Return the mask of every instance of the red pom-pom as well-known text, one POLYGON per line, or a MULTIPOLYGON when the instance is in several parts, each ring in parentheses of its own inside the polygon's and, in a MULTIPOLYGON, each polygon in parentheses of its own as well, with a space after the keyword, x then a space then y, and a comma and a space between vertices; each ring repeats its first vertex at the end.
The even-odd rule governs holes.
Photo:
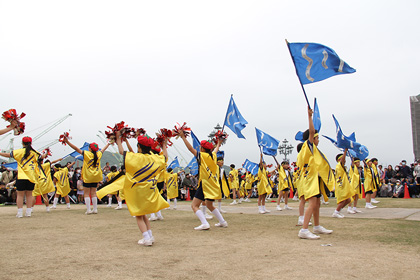
POLYGON ((105 131, 106 137, 111 145, 112 144, 114 143, 116 138, 116 131, 120 131, 121 138, 124 140, 126 139, 135 138, 139 136, 139 135, 143 135, 147 132, 143 129, 137 129, 131 128, 126 125, 124 121, 121 122, 116 124, 115 123, 114 127, 106 126, 112 131, 105 131))
POLYGON ((42 153, 43 154, 47 155, 45 157, 46 159, 48 156, 52 156, 52 152, 51 152, 50 148, 47 148, 43 150, 42 153))
POLYGON ((273 166, 273 164, 269 164, 268 166, 267 164, 267 168, 272 168, 273 166))
MULTIPOLYGON (((20 122, 21 119, 27 115, 23 112, 19 115, 17 113, 15 109, 10 109, 7 111, 3 112, 2 117, 5 120, 11 123, 13 122, 11 121, 15 121, 17 122, 17 126, 14 129, 14 135, 19 135, 23 133, 24 133, 25 128, 25 124, 24 122, 20 122)), ((10 124, 9 126, 6 127, 10 127, 10 124)))
POLYGON ((212 142, 216 145, 218 141, 221 141, 221 145, 224 145, 225 144, 228 137, 228 134, 225 132, 221 130, 220 130, 218 131, 217 131, 213 139, 212 138, 212 142))
POLYGON ((186 122, 184 122, 183 125, 180 125, 178 122, 174 127, 173 136, 176 137, 177 140, 179 136, 179 134, 182 130, 186 138, 187 137, 188 137, 191 132, 191 128, 190 128, 186 126, 186 122))
POLYGON ((173 131, 168 129, 162 128, 164 129, 160 129, 158 133, 156 133, 156 141, 159 145, 159 146, 163 147, 163 144, 165 140, 167 140, 168 146, 172 146, 173 143, 171 142, 170 138, 173 137, 173 131))
POLYGON ((70 137, 68 132, 64 132, 63 134, 59 136, 59 142, 60 142, 64 145, 68 145, 63 141, 66 139, 71 139, 71 137, 70 137))

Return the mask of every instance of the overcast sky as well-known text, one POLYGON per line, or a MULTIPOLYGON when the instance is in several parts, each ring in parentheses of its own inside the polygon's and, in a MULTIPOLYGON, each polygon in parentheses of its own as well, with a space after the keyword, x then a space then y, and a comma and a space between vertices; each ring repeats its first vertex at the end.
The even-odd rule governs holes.
MULTIPOLYGON (((129 126, 145 128, 152 136, 159 128, 172 128, 176 122, 186 122, 200 139, 204 139, 217 123, 223 124, 230 96, 234 94, 235 102, 248 124, 243 133, 247 139, 239 139, 229 130, 229 141, 224 147, 226 164, 235 163, 238 167, 247 158, 255 163, 260 159, 255 133, 255 126, 280 140, 287 139, 296 147, 294 136, 298 130, 307 130, 307 106, 285 42, 316 42, 330 47, 357 72, 353 74, 337 76, 305 87, 309 99, 318 98, 322 124, 321 134, 335 137, 335 127, 331 114, 335 114, 345 134, 355 131, 357 141, 367 146, 371 157, 377 157, 382 164, 398 164, 402 159, 413 160, 409 96, 419 95, 420 34, 419 1, 137 1, 38 1, 0 1, 0 74, 1 112, 13 108, 28 115, 24 119, 27 126, 25 134, 33 137, 57 120, 69 113, 74 115, 33 144, 35 148, 51 142, 64 132, 69 130, 75 144, 81 146, 85 141, 103 144, 96 134, 120 121, 125 121, 129 126)), ((319 146, 334 167, 337 150, 328 140, 322 138, 319 146)), ((188 162, 192 156, 188 153, 179 138, 169 151, 171 156, 180 155, 188 162)), ((57 144, 51 147, 54 159, 71 152, 70 147, 57 144)), ((6 149, 10 137, 0 141, 0 149, 6 149)), ((21 137, 16 137, 15 148, 20 148, 21 137)), ((296 160, 295 148, 290 160, 296 160)), ((0 120, 0 127, 5 127, 7 123, 0 120)))

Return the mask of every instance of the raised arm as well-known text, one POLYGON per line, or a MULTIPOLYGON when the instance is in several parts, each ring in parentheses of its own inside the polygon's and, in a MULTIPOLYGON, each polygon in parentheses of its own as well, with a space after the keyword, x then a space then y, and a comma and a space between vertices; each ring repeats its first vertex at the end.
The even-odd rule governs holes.
POLYGON ((313 111, 308 105, 308 114, 309 130, 309 139, 310 143, 314 143, 314 140, 315 130, 312 117, 313 113, 313 111))
POLYGON ((58 159, 54 161, 53 160, 50 164, 52 165, 63 160, 61 157, 60 159, 58 159))
POLYGON ((346 148, 344 151, 343 155, 340 159, 340 163, 344 166, 345 162, 345 160, 347 153, 348 149, 346 148))
POLYGON ((10 153, 6 153, 0 152, 0 156, 10 158, 10 153))
POLYGON ((129 145, 129 141, 126 139, 123 141, 125 142, 127 147, 130 152, 134 152, 130 144, 129 145))
POLYGON ((14 120, 12 121, 10 126, 0 130, 0 135, 2 135, 14 129, 17 125, 17 122, 18 121, 14 120))
POLYGON ((120 131, 117 131, 116 134, 116 141, 118 148, 119 153, 122 155, 124 155, 124 150, 122 146, 120 134, 120 131))
POLYGON ((186 138, 182 130, 180 133, 180 137, 181 137, 188 150, 196 157, 197 157, 197 152, 189 142, 186 138))
POLYGON ((165 139, 163 143, 161 148, 162 148, 163 155, 165 156, 165 159, 168 159, 167 144, 167 139, 165 139))
POLYGON ((79 148, 70 142, 69 142, 68 138, 64 138, 64 142, 67 144, 73 149, 80 154, 83 154, 83 151, 79 148))
POLYGON ((110 145, 108 142, 103 148, 101 151, 103 154, 105 152, 110 145))
POLYGON ((260 165, 262 165, 263 161, 263 155, 264 154, 260 153, 260 165))
POLYGON ((216 146, 214 150, 215 154, 216 153, 219 151, 221 144, 221 142, 219 138, 216 146))

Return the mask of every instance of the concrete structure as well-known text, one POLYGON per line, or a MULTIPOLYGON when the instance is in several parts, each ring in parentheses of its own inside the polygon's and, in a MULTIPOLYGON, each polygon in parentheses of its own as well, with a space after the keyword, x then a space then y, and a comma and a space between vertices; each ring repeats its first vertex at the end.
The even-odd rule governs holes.
POLYGON ((420 159, 420 95, 416 95, 418 96, 412 96, 410 97, 411 119, 412 126, 413 146, 413 150, 415 157, 415 159, 420 159))

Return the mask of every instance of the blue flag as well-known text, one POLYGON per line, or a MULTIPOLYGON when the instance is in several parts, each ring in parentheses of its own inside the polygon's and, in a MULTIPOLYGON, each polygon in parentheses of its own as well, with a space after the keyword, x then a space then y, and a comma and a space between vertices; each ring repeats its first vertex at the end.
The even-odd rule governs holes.
POLYGON ((193 148, 198 151, 200 151, 200 142, 199 140, 193 132, 191 129, 191 136, 193 140, 193 148))
POLYGON ((180 167, 180 165, 177 157, 177 155, 174 159, 167 168, 167 169, 171 168, 174 169, 178 167, 180 167))
MULTIPOLYGON (((317 102, 317 100, 315 97, 314 103, 313 118, 314 129, 318 131, 319 134, 321 127, 321 120, 320 113, 317 102)), ((299 141, 304 142, 303 136, 303 132, 299 131, 295 136, 295 140, 299 141)))
POLYGON ((333 118, 336 125, 337 147, 344 149, 352 149, 357 150, 360 148, 361 144, 357 143, 355 138, 355 134, 353 133, 349 136, 345 136, 342 131, 340 125, 334 115, 333 114, 333 118))
POLYGON ((326 46, 315 43, 288 43, 288 46, 293 59, 297 74, 300 80, 301 84, 308 84, 324 80, 333 76, 342 74, 353 73, 357 71, 352 68, 337 55, 334 50, 326 46))
MULTIPOLYGON (((361 160, 363 160, 368 157, 369 153, 369 152, 366 146, 362 145, 357 149, 349 149, 348 152, 348 156, 352 157, 353 158, 357 157, 358 158, 361 160)), ((337 147, 340 151, 344 151, 344 149, 338 147, 337 141, 327 136, 323 135, 323 137, 324 137, 332 142, 333 145, 337 147)), ((354 135, 354 134, 355 133, 351 134, 354 135)))
POLYGON ((278 140, 271 136, 256 128, 255 127, 256 131, 257 141, 259 146, 262 147, 262 150, 264 154, 273 156, 277 155, 277 149, 280 143, 279 140, 278 140))
POLYGON ((192 158, 192 159, 186 167, 190 169, 190 173, 193 175, 197 175, 198 173, 198 163, 195 157, 192 158))
POLYGON ((232 132, 236 134, 238 138, 246 138, 242 135, 241 131, 245 128, 248 123, 242 116, 239 111, 234 101, 233 96, 231 96, 231 97, 226 115, 224 123, 224 127, 225 126, 229 127, 232 131, 232 132))
POLYGON ((244 169, 248 171, 255 176, 258 174, 258 164, 250 161, 247 159, 246 159, 243 165, 242 165, 244 169))

